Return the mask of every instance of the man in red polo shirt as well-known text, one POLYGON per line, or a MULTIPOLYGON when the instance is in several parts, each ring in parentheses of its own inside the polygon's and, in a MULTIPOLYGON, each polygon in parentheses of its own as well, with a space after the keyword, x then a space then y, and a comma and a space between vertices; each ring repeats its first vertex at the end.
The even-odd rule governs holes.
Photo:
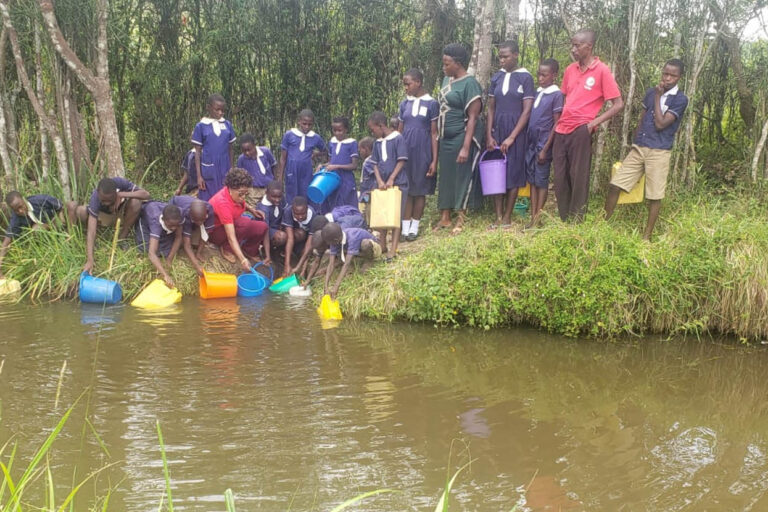
POLYGON ((608 66, 600 61, 593 53, 595 34, 592 30, 581 30, 571 37, 571 55, 575 61, 566 68, 563 79, 561 89, 565 97, 565 104, 560 118, 556 126, 553 150, 554 176, 554 186, 560 217, 564 221, 572 217, 578 221, 582 221, 587 207, 591 158, 591 141, 592 135, 600 124, 607 121, 621 111, 624 105, 619 88, 608 66), (605 112, 597 116, 606 101, 611 101, 612 105, 605 112))

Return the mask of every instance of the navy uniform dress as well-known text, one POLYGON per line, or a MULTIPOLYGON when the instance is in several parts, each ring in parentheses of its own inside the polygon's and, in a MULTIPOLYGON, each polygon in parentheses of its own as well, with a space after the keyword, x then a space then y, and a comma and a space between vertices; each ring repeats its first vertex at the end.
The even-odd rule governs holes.
POLYGON ((162 217, 162 213, 167 203, 156 201, 150 201, 143 204, 135 232, 135 236, 138 249, 142 252, 148 252, 150 238, 154 238, 158 239, 158 252, 166 257, 170 254, 175 237, 175 231, 168 230, 164 224, 162 217))
POLYGON ((198 197, 203 200, 208 200, 224 186, 224 178, 231 167, 230 154, 229 150, 230 146, 236 139, 236 135, 231 123, 223 118, 217 120, 205 117, 196 125, 192 134, 191 143, 202 146, 201 167, 201 174, 206 187, 205 191, 199 190, 198 197))
POLYGON ((403 136, 407 144, 408 154, 408 160, 404 168, 408 177, 408 195, 413 197, 431 195, 435 194, 436 184, 436 175, 428 178, 426 175, 433 158, 431 129, 432 123, 438 121, 440 109, 439 103, 428 94, 417 98, 408 96, 400 105, 399 118, 403 125, 403 136))
POLYGON ((308 188, 313 176, 313 170, 312 155, 315 150, 325 151, 325 141, 312 130, 306 134, 295 128, 286 132, 282 140, 281 149, 287 152, 286 164, 283 177, 285 186, 285 199, 288 204, 292 203, 294 197, 299 196, 306 197, 308 188))
MULTIPOLYGON (((340 176, 341 180, 340 186, 331 194, 322 206, 321 213, 325 213, 335 207, 345 205, 357 207, 357 189, 354 174, 354 170, 342 170, 338 169, 333 171, 340 176)), ((339 141, 334 136, 329 142, 328 146, 330 157, 329 164, 346 165, 352 163, 353 158, 358 157, 358 143, 354 138, 349 138, 339 141)))
MULTIPOLYGON (((394 131, 386 137, 379 139, 375 142, 371 160, 378 168, 381 179, 386 183, 392 174, 398 162, 408 160, 408 153, 407 144, 401 133, 394 131)), ((405 211, 405 203, 407 199, 409 185, 407 173, 403 167, 395 178, 394 183, 402 192, 401 207, 401 219, 405 211)), ((377 183, 374 188, 378 187, 377 183)))

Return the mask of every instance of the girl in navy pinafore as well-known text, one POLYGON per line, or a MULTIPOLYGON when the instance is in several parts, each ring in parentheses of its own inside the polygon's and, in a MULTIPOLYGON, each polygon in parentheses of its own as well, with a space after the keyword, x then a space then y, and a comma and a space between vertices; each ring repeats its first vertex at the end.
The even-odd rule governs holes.
POLYGON ((278 173, 277 179, 283 179, 285 188, 285 199, 288 204, 292 203, 294 197, 299 196, 306 197, 308 188, 313 176, 313 157, 316 152, 325 152, 325 141, 312 130, 314 123, 314 115, 311 110, 306 109, 301 111, 298 117, 298 128, 293 128, 284 134, 281 145, 280 167, 278 173))
POLYGON ((341 179, 340 185, 328 198, 322 205, 320 212, 324 214, 336 207, 345 205, 357 208, 358 200, 354 171, 357 167, 359 158, 357 141, 353 138, 348 138, 349 128, 349 120, 345 117, 338 117, 333 119, 332 126, 333 135, 328 145, 330 161, 326 166, 326 170, 337 173, 341 179))
POLYGON ((232 145, 236 139, 236 135, 231 123, 223 117, 226 107, 226 102, 220 94, 213 94, 208 98, 207 105, 208 117, 204 117, 196 124, 191 137, 191 141, 194 146, 198 156, 195 160, 198 188, 198 198, 207 201, 224 186, 224 178, 232 166, 232 145))
POLYGON ((423 214, 427 195, 434 195, 436 187, 436 175, 438 148, 437 139, 438 131, 437 122, 440 110, 439 103, 423 90, 423 74, 417 69, 409 69, 403 77, 403 82, 407 98, 400 103, 399 116, 399 131, 403 134, 408 150, 408 160, 404 168, 408 178, 408 193, 403 217, 402 236, 408 241, 414 241, 418 235, 419 224, 423 214))
POLYGON ((517 67, 519 52, 517 43, 509 41, 499 46, 499 61, 502 68, 493 75, 488 91, 489 103, 489 117, 492 121, 487 125, 487 149, 491 150, 498 146, 506 155, 506 205, 504 205, 504 195, 495 196, 495 204, 497 224, 505 227, 510 225, 511 216, 517 197, 518 189, 526 186, 525 157, 527 146, 526 128, 535 95, 533 77, 526 69, 517 67))

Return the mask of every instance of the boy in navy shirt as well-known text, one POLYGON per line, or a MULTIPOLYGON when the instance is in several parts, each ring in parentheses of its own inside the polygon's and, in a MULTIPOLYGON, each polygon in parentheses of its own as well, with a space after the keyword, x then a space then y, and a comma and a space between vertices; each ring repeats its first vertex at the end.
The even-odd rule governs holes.
POLYGON ((535 226, 538 222, 540 212, 546 202, 552 161, 552 146, 555 133, 554 128, 558 121, 564 106, 564 97, 558 86, 554 83, 559 70, 559 63, 553 59, 546 59, 540 63, 537 74, 539 86, 532 110, 528 126, 528 145, 525 157, 526 173, 526 179, 531 187, 531 221, 527 228, 535 226))
POLYGON ((282 219, 283 213, 286 208, 286 204, 283 198, 283 194, 282 183, 276 180, 272 180, 267 186, 265 195, 258 204, 256 208, 264 213, 264 221, 269 225, 270 247, 281 247, 285 245, 287 240, 287 233, 283 230, 282 219))
POLYGON ((67 203, 68 216, 71 223, 78 222, 87 223, 86 248, 86 263, 83 269, 86 273, 91 273, 94 263, 93 251, 98 226, 111 226, 116 225, 117 218, 121 219, 119 239, 126 239, 130 230, 137 221, 141 211, 142 203, 150 199, 150 194, 123 177, 102 178, 93 192, 87 205, 78 205, 74 202, 67 203))
POLYGON ((139 251, 147 253, 150 260, 162 276, 167 286, 173 289, 175 285, 169 273, 173 260, 181 245, 183 220, 180 207, 157 201, 151 201, 143 204, 137 226, 135 236, 139 251), (159 256, 164 256, 167 262, 167 270, 159 256))
POLYGON ((630 192, 642 175, 646 175, 645 196, 648 201, 649 215, 643 238, 649 241, 660 211, 661 202, 665 194, 671 151, 681 118, 688 104, 688 99, 678 88, 678 83, 684 71, 684 63, 678 59, 671 59, 663 66, 661 82, 656 86, 647 90, 643 103, 644 110, 630 152, 624 160, 621 169, 617 171, 611 181, 605 204, 606 220, 612 216, 621 191, 630 192))
POLYGON ((203 258, 203 251, 214 228, 215 220, 213 206, 209 203, 190 196, 174 196, 168 203, 180 208, 183 220, 182 233, 184 250, 200 277, 204 276, 201 262, 203 258), (193 246, 197 246, 196 251, 193 246))
MULTIPOLYGON (((42 194, 30 196, 25 199, 18 191, 10 191, 5 198, 6 203, 11 210, 11 218, 0 249, 0 266, 13 239, 21 235, 23 229, 36 229, 45 228, 59 213, 62 209, 62 202, 51 196, 42 194)), ((3 275, 0 270, 0 279, 3 275)))
POLYGON ((375 259, 381 256, 382 247, 377 238, 369 232, 360 228, 348 228, 344 229, 337 223, 332 222, 325 225, 320 232, 313 235, 313 243, 318 256, 307 278, 307 283, 311 280, 319 267, 323 254, 327 247, 330 255, 325 277, 324 294, 328 294, 328 289, 335 264, 337 255, 341 258, 343 265, 336 282, 330 293, 332 299, 335 300, 341 283, 346 275, 351 263, 356 256, 360 255, 369 259, 375 259), (319 240, 314 239, 319 234, 319 240))
POLYGON ((283 278, 299 270, 300 264, 306 260, 304 254, 308 255, 312 245, 306 243, 310 231, 310 227, 313 221, 317 216, 316 212, 308 203, 306 198, 302 196, 296 196, 293 200, 291 207, 284 210, 282 217, 282 227, 286 234, 286 242, 285 261, 283 278), (292 267, 292 260, 294 248, 303 244, 302 255, 296 267, 292 267))

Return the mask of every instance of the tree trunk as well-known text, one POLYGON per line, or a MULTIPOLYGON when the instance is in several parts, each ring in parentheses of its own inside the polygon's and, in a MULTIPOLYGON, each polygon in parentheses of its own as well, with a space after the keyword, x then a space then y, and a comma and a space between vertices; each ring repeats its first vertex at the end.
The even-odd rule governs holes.
MULTIPOLYGON (((6 126, 5 109, 3 104, 4 90, 0 90, 0 160, 3 166, 5 179, 4 181, 7 188, 13 183, 14 173, 12 162, 8 151, 7 130, 6 126)), ((0 34, 0 74, 5 70, 5 44, 7 37, 7 30, 4 26, 0 34)), ((4 76, 0 81, 0 87, 4 87, 4 76)))
MULTIPOLYGON (((757 176, 759 161, 764 148, 768 137, 768 118, 763 125, 760 138, 755 147, 755 150, 752 162, 752 174, 751 172, 752 182, 757 181, 757 176)), ((767 163, 768 162, 768 158, 766 158, 767 163)))
POLYGON ((730 58, 730 65, 736 80, 736 86, 739 98, 739 111, 748 133, 752 132, 755 122, 756 109, 755 109, 752 89, 747 82, 744 71, 742 62, 740 40, 736 35, 728 33, 722 33, 721 36, 729 52, 730 58))
POLYGON ((98 31, 96 65, 96 75, 86 66, 85 66, 66 41, 58 25, 51 0, 38 0, 44 21, 54 48, 67 66, 91 94, 95 105, 96 116, 99 124, 101 135, 100 141, 102 150, 107 162, 109 176, 124 176, 124 166, 120 141, 111 94, 108 71, 108 45, 106 28, 108 9, 108 0, 98 0, 98 31))
POLYGON ((474 36, 474 43, 471 60, 469 65, 468 72, 474 75, 484 89, 488 86, 491 74, 492 56, 492 43, 494 12, 494 0, 484 0, 480 5, 480 9, 477 17, 475 21, 474 36))
POLYGON ((57 120, 49 116, 39 101, 27 74, 20 48, 16 32, 12 24, 7 4, 3 0, 0 4, 0 11, 2 11, 3 24, 7 32, 11 45, 18 77, 36 114, 43 123, 53 141, 58 165, 62 189, 67 200, 72 198, 71 192, 67 154, 57 126, 57 120))
POLYGON ((628 18, 629 26, 629 36, 628 40, 629 52, 629 62, 630 82, 626 97, 626 107, 623 114, 621 141, 622 154, 626 154, 629 144, 630 122, 632 118, 632 106, 636 85, 636 52, 640 27, 640 24, 645 6, 643 0, 636 0, 629 3, 629 14, 628 18))
MULTIPOLYGON (((45 99, 43 85, 41 51, 40 28, 35 20, 34 29, 35 65, 36 89, 36 93, 38 100, 45 109, 45 99)), ((43 120, 39 119, 40 144, 42 175, 43 180, 47 178, 50 168, 50 160, 48 146, 47 134, 43 124, 43 120)))
POLYGON ((505 36, 507 40, 518 41, 518 33, 520 21, 520 0, 505 0, 506 5, 505 12, 505 36))

